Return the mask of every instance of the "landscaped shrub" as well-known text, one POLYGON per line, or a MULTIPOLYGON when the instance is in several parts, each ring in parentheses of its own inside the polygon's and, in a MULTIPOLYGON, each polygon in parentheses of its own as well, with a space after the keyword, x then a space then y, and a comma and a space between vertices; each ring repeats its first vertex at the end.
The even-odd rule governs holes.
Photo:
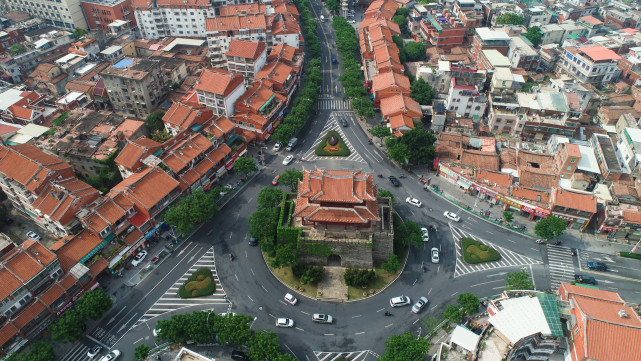
POLYGON ((338 132, 334 130, 330 130, 323 138, 316 148, 314 153, 318 156, 340 156, 345 157, 350 155, 351 153, 349 149, 344 142, 338 132), (334 136, 338 139, 338 143, 334 146, 329 145, 327 141, 330 136, 334 136))
POLYGON ((362 269, 355 269, 349 268, 345 270, 344 279, 347 285, 354 287, 362 287, 366 286, 373 281, 376 275, 374 270, 362 269))
POLYGON ((295 277, 308 284, 316 283, 322 280, 323 274, 323 266, 315 266, 298 263, 292 266, 292 272, 295 277))
POLYGON ((211 271, 206 268, 200 268, 187 279, 183 285, 181 285, 178 291, 178 295, 182 298, 187 298, 200 297, 210 295, 215 292, 215 285, 211 271))
POLYGON ((620 252, 620 256, 623 257, 637 259, 641 260, 641 254, 628 252, 620 252))
POLYGON ((495 261, 499 260, 501 257, 498 251, 482 243, 471 238, 461 238, 461 246, 462 248, 464 261, 469 264, 475 264, 488 262, 495 261))

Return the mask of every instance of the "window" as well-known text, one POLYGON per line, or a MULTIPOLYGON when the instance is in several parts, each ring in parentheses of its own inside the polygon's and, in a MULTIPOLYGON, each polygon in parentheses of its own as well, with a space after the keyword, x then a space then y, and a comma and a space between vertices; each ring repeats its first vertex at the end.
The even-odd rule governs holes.
POLYGON ((572 168, 572 166, 568 166, 567 169, 569 172, 572 168))
POLYGON ((576 158, 572 158, 570 161, 571 163, 575 163, 576 162, 576 158))

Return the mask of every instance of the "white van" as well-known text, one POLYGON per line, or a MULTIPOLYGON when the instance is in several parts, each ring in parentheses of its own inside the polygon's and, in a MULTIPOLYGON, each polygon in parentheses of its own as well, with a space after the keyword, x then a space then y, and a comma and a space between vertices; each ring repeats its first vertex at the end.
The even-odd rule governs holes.
POLYGON ((320 20, 323 24, 325 21, 325 17, 322 15, 320 15, 320 20))

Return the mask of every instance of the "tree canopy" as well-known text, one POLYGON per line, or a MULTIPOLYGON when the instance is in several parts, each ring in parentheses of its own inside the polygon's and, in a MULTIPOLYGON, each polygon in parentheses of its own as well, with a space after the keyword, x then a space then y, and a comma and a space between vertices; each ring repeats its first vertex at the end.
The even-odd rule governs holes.
POLYGON ((191 195, 181 198, 177 204, 173 205, 165 212, 164 217, 168 224, 175 227, 184 235, 188 234, 192 231, 195 224, 203 222, 209 219, 218 211, 218 207, 216 203, 215 193, 207 192, 200 190, 195 190, 191 195))
POLYGON ((77 40, 81 39, 84 35, 88 34, 88 30, 81 28, 74 28, 73 34, 72 34, 75 39, 76 40, 77 40))
POLYGON ((98 289, 86 292, 75 304, 75 308, 82 318, 89 320, 96 320, 102 317, 106 311, 108 311, 113 305, 113 301, 109 295, 105 293, 102 289, 98 288, 98 289))
POLYGON ((513 217, 514 217, 513 213, 509 211, 504 211, 503 213, 503 217, 507 223, 511 223, 513 221, 513 217))
POLYGON ((336 12, 340 10, 340 2, 337 0, 327 0, 325 3, 326 6, 328 10, 336 12))
POLYGON ((379 359, 379 361, 420 361, 425 359, 428 353, 430 345, 428 341, 424 338, 420 337, 417 339, 412 333, 408 332, 400 335, 393 335, 386 340, 386 345, 385 350, 379 359))
POLYGON ((464 311, 468 315, 473 315, 479 312, 480 301, 478 297, 471 293, 461 293, 457 298, 457 303, 464 311))
POLYGON ((164 124, 162 119, 165 113, 165 112, 161 110, 157 110, 147 116, 145 120, 145 123, 150 131, 150 132, 159 131, 164 131, 165 129, 164 124))
POLYGON ((16 55, 21 54, 27 51, 27 49, 23 44, 17 43, 15 44, 14 44, 9 47, 8 52, 12 55, 16 55))
POLYGON ((419 247, 423 245, 422 238, 422 233, 421 228, 419 224, 411 220, 407 220, 395 228, 395 237, 397 236, 396 232, 399 232, 398 236, 402 241, 404 246, 408 246, 413 245, 419 247))
POLYGON ((279 179, 281 184, 290 188, 290 191, 296 191, 298 187, 298 181, 303 179, 303 172, 293 168, 287 170, 281 174, 279 179))
POLYGON ((279 189, 274 187, 264 187, 259 193, 257 200, 258 208, 261 209, 273 208, 278 206, 282 200, 282 196, 283 192, 279 189))
POLYGON ((431 104, 435 94, 430 84, 420 77, 419 77, 410 86, 411 93, 410 97, 419 103, 419 104, 423 105, 427 105, 431 104))
POLYGON ((535 26, 528 28, 526 33, 522 35, 527 38, 533 45, 534 47, 538 47, 541 44, 542 40, 542 36, 543 32, 541 30, 538 26, 535 26))
POLYGON ((419 126, 417 126, 409 132, 404 133, 402 137, 398 138, 391 137, 386 139, 386 144, 388 148, 390 158, 402 165, 424 165, 431 162, 435 155, 435 148, 434 143, 436 139, 433 134, 423 129, 419 126))
POLYGON ((450 322, 459 323, 462 319, 463 315, 459 307, 460 306, 448 305, 444 311, 443 310, 442 315, 446 320, 447 318, 450 322))
POLYGON ((550 216, 550 217, 538 220, 535 226, 534 230, 536 235, 548 241, 563 234, 564 231, 567 227, 567 222, 561 218, 554 216, 550 216))
POLYGON ((395 199, 392 193, 388 190, 383 189, 379 188, 378 191, 378 196, 383 197, 387 197, 391 198, 393 204, 395 203, 395 199))
POLYGON ((407 60, 412 61, 416 61, 423 60, 426 56, 426 48, 422 43, 416 42, 411 41, 405 45, 405 51, 407 58, 407 60))
POLYGON ((371 129, 370 131, 372 135, 379 138, 383 138, 391 135, 391 131, 389 127, 381 125, 380 125, 371 129))
POLYGON ((234 163, 234 169, 243 174, 243 177, 246 177, 248 174, 253 172, 257 170, 257 167, 255 162, 254 159, 247 157, 238 157, 234 163))
POLYGON ((533 284, 529 274, 525 271, 521 270, 522 271, 511 272, 506 275, 506 291, 517 290, 534 290, 534 284, 533 284))
POLYGON ((496 18, 496 23, 502 25, 523 25, 524 21, 523 17, 513 13, 506 13, 496 18))
POLYGON ((135 348, 134 353, 134 358, 139 361, 142 360, 146 359, 149 355, 150 350, 149 346, 144 344, 140 344, 135 348))
POLYGON ((53 348, 53 344, 45 340, 41 340, 32 344, 27 351, 12 354, 6 361, 55 361, 56 357, 53 348))

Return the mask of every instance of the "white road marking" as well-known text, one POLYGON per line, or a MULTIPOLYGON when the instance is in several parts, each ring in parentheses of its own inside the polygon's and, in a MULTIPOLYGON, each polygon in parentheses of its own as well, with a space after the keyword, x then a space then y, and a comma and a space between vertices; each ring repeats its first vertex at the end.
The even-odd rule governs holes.
POLYGON ((457 293, 458 295, 458 291, 454 293, 450 296, 453 297, 454 297, 457 293))
POLYGON ((391 327, 393 324, 394 323, 390 324, 384 327, 386 328, 391 327))
POLYGON ((359 332, 354 334, 359 335, 366 333, 364 332, 359 332))
POLYGON ((428 292, 428 295, 431 293, 432 289, 431 287, 428 292))
POLYGON ((299 311, 302 313, 308 315, 309 315, 311 314, 304 311, 299 311))
POLYGON ((420 321, 420 319, 416 319, 412 324, 414 325, 415 324, 419 321, 420 321))
POLYGON ((377 313, 382 311, 386 309, 384 308, 379 309, 377 312, 376 310, 377 313))
POLYGON ((304 332, 304 330, 298 327, 295 328, 297 329, 304 332))
POLYGON ((323 334, 326 336, 334 336, 334 334, 333 334, 327 333, 329 334, 323 334))
POLYGON ((352 318, 357 318, 363 316, 361 315, 355 315, 357 316, 352 316, 352 318))
POLYGON ((253 303, 254 301, 248 294, 247 296, 253 303))

